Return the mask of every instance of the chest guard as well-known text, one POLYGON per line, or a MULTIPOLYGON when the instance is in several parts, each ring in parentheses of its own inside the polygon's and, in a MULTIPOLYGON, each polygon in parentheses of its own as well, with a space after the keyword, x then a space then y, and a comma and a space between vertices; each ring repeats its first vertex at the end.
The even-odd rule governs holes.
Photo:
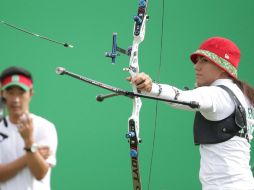
POLYGON ((246 133, 247 135, 247 126, 246 115, 245 110, 240 102, 235 95, 228 87, 221 85, 217 86, 220 87, 227 91, 230 96, 233 100, 235 105, 235 110, 231 115, 224 119, 219 121, 211 121, 206 119, 200 112, 196 112, 195 118, 194 121, 194 142, 196 145, 203 144, 212 144, 224 142, 237 135, 239 136, 241 129, 245 135, 246 133))

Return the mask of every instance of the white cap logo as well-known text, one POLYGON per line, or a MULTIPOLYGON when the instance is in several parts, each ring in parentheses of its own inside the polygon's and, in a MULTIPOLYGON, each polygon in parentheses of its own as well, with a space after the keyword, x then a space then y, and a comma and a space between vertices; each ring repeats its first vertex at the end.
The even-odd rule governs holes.
POLYGON ((228 59, 229 59, 229 55, 227 54, 225 54, 225 58, 228 59))

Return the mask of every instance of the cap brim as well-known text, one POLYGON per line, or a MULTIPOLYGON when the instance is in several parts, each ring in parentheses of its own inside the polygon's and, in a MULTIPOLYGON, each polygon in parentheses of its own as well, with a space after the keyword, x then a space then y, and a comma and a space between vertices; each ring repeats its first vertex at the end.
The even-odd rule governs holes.
MULTIPOLYGON (((220 68, 229 74, 231 77, 236 78, 237 78, 237 74, 238 73, 234 74, 230 72, 220 64, 215 61, 205 54, 201 53, 194 52, 194 53, 190 55, 190 58, 193 63, 196 64, 197 60, 198 55, 199 56, 202 56, 206 58, 220 68)), ((234 71, 235 69, 237 73, 237 71, 235 68, 234 71)), ((231 69, 233 67, 232 65, 231 69)))
POLYGON ((9 87, 13 86, 17 86, 21 88, 25 91, 29 91, 30 88, 27 86, 21 83, 17 82, 11 82, 2 87, 2 90, 4 90, 9 87))

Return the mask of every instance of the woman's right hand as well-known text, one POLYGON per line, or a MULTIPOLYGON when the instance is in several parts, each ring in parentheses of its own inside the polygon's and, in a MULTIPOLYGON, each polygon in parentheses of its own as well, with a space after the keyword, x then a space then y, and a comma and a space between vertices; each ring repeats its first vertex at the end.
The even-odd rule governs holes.
POLYGON ((126 80, 130 81, 130 83, 135 85, 136 86, 138 90, 142 91, 149 92, 152 90, 152 83, 153 85, 151 77, 145 73, 141 72, 143 73, 138 73, 136 76, 132 77, 131 76, 126 78, 126 80))

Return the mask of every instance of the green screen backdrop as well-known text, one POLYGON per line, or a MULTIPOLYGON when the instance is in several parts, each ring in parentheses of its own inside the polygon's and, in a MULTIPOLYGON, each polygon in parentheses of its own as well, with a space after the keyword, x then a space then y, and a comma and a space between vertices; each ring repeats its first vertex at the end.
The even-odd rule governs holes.
MULTIPOLYGON (((82 189, 99 190, 105 189, 118 190, 132 190, 131 168, 129 152, 129 146, 125 137, 127 130, 127 121, 132 111, 132 101, 124 97, 116 97, 101 103, 95 102, 95 95, 108 92, 107 91, 66 76, 60 76, 55 74, 56 67, 61 66, 75 73, 113 85, 131 91, 131 87, 125 79, 129 74, 121 70, 129 65, 129 58, 123 55, 119 56, 116 64, 112 65, 110 59, 104 58, 104 52, 111 50, 113 31, 118 33, 117 42, 120 47, 126 48, 132 44, 133 17, 137 11, 137 0, 110 0, 106 1, 84 0, 18 0, 1 0, 0 9, 1 15, 0 19, 39 34, 74 45, 73 49, 54 44, 12 29, 0 23, 0 46, 1 50, 0 63, 0 70, 12 65, 18 65, 29 69, 34 75, 34 86, 35 92, 31 105, 31 112, 42 116, 53 122, 56 126, 59 139, 57 158, 58 162, 52 173, 52 190, 78 190, 82 189)), ((250 0, 197 0, 193 1, 185 0, 164 0, 164 10, 162 0, 149 0, 148 11, 150 18, 148 23, 144 42, 140 45, 139 54, 140 70, 150 74, 153 79, 162 83, 167 83, 182 88, 187 85, 192 89, 195 78, 192 64, 189 59, 189 55, 198 48, 201 42, 212 36, 223 36, 229 38, 239 45, 242 53, 242 57, 239 69, 239 78, 254 85, 253 70, 254 38, 253 15, 254 1, 250 0)), ((139 156, 143 190, 182 190, 191 189, 200 190, 201 186, 198 179, 199 163, 199 156, 198 147, 193 145, 192 126, 194 113, 180 110, 173 109, 164 103, 150 100, 143 100, 143 104, 140 114, 140 135, 143 140, 139 147, 139 156)))

